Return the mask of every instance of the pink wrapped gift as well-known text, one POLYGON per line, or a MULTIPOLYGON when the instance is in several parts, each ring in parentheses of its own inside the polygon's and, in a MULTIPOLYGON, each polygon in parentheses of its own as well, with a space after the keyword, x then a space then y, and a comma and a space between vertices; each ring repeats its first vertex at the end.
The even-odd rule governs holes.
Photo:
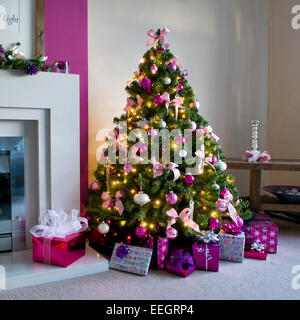
POLYGON ((151 235, 149 240, 150 248, 154 250, 153 251, 151 263, 151 268, 160 270, 164 270, 165 268, 165 263, 166 263, 169 256, 169 241, 167 238, 157 237, 153 237, 151 235))
POLYGON ((243 230, 245 234, 246 240, 246 247, 250 247, 252 243, 256 241, 256 240, 260 240, 261 243, 265 245, 266 251, 269 253, 277 253, 278 229, 277 225, 273 222, 269 216, 263 213, 255 214, 255 218, 248 222, 244 224, 243 230))
POLYGON ((88 220, 79 216, 79 211, 74 209, 68 214, 61 209, 60 211, 49 210, 45 213, 40 215, 39 220, 40 225, 35 225, 30 231, 33 236, 33 260, 37 262, 66 267, 77 260, 85 254, 85 231, 88 225, 88 220))
POLYGON ((250 258, 256 259, 265 260, 267 259, 267 255, 266 251, 256 252, 258 251, 253 250, 247 251, 246 249, 245 253, 245 257, 250 258))
POLYGON ((81 257, 85 255, 85 232, 80 232, 69 235, 64 238, 56 238, 58 237, 50 238, 38 237, 32 236, 33 243, 33 260, 37 262, 59 266, 66 267, 73 263, 81 257))
POLYGON ((217 272, 219 269, 219 247, 218 243, 205 243, 201 244, 195 244, 191 247, 193 247, 193 256, 195 263, 195 265, 196 269, 209 271, 213 271, 217 272))

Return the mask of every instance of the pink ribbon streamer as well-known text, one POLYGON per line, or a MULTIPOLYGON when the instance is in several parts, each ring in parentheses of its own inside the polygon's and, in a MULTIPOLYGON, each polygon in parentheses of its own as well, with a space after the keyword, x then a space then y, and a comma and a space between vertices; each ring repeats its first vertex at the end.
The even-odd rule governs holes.
POLYGON ((174 176, 174 177, 173 181, 175 182, 180 176, 180 172, 178 168, 177 170, 178 165, 174 163, 170 162, 168 166, 169 167, 167 167, 160 163, 155 161, 153 164, 154 178, 156 178, 162 175, 164 171, 164 170, 168 170, 173 172, 174 176))
POLYGON ((147 33, 148 36, 154 39, 152 39, 147 42, 146 46, 155 44, 156 43, 160 40, 161 40, 163 46, 167 49, 169 48, 169 44, 166 38, 165 37, 169 32, 169 30, 165 27, 164 27, 159 36, 153 29, 149 29, 147 33))
POLYGON ((180 97, 175 97, 171 102, 172 105, 175 106, 175 116, 177 121, 178 117, 178 109, 181 108, 185 108, 181 105, 183 104, 183 99, 180 97))
POLYGON ((214 171, 216 171, 215 167, 209 162, 210 158, 209 157, 205 157, 204 143, 203 145, 202 143, 201 149, 196 151, 195 154, 195 155, 203 161, 211 166, 214 171))
POLYGON ((189 218, 190 214, 190 209, 188 208, 183 209, 179 215, 178 215, 177 211, 173 208, 165 213, 172 218, 168 223, 167 228, 167 229, 171 228, 172 225, 176 223, 176 221, 178 218, 182 220, 183 224, 184 223, 195 231, 200 233, 199 225, 191 219, 189 218))
POLYGON ((170 62, 175 64, 176 65, 180 68, 183 66, 179 63, 178 58, 179 57, 175 56, 169 61, 170 64, 170 62))
POLYGON ((168 114, 168 110, 170 102, 170 97, 168 92, 165 92, 162 96, 161 94, 161 98, 165 101, 166 110, 167 108, 167 112, 168 114))
POLYGON ((124 210, 124 207, 122 201, 119 199, 124 196, 124 193, 122 191, 118 191, 115 196, 115 205, 114 204, 114 202, 112 198, 108 193, 104 191, 101 196, 102 200, 107 200, 102 204, 102 208, 105 209, 109 208, 109 207, 113 209, 114 207, 114 206, 116 206, 120 215, 121 216, 124 210))

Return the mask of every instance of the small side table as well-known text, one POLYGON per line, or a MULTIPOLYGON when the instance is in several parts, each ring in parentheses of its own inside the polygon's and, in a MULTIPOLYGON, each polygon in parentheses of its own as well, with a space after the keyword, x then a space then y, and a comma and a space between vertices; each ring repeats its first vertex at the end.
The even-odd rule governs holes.
POLYGON ((248 162, 240 158, 228 158, 226 162, 229 169, 246 170, 250 170, 250 209, 255 212, 259 212, 261 210, 274 210, 279 211, 300 212, 300 204, 289 204, 281 203, 275 199, 265 198, 262 199, 261 194, 261 171, 265 170, 282 171, 300 171, 300 160, 272 160, 267 163, 248 162))

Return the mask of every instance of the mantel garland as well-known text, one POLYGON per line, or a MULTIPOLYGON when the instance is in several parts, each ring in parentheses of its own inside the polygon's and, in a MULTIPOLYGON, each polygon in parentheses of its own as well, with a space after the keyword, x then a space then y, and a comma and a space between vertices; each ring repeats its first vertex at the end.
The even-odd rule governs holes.
POLYGON ((38 55, 33 59, 28 59, 25 55, 21 50, 21 43, 16 43, 9 49, 6 50, 0 43, 0 69, 8 70, 10 69, 19 70, 23 70, 28 75, 36 75, 39 71, 48 72, 56 72, 58 68, 64 69, 67 63, 63 61, 56 61, 51 64, 46 64, 47 58, 49 57, 38 55))

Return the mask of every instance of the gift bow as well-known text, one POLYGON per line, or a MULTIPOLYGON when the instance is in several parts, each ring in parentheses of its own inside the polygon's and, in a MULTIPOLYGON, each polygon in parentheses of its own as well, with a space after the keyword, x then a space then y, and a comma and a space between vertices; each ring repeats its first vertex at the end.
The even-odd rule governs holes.
POLYGON ((136 110, 140 109, 143 102, 143 99, 140 97, 138 97, 136 102, 132 99, 131 98, 127 98, 127 104, 125 108, 124 107, 124 111, 128 112, 127 113, 128 116, 131 109, 131 107, 135 106, 136 104, 136 110))
POLYGON ((128 246, 121 244, 116 250, 116 256, 122 259, 130 253, 131 251, 128 247, 128 246))
POLYGON ((259 252, 263 251, 264 249, 265 251, 265 245, 260 242, 260 240, 257 240, 253 242, 251 246, 251 250, 255 250, 259 252))
POLYGON ((180 174, 180 172, 178 168, 177 170, 178 165, 172 162, 169 163, 168 167, 158 162, 154 161, 153 164, 154 179, 162 175, 164 171, 165 170, 172 171, 174 175, 174 179, 173 180, 174 182, 179 178, 180 174))
POLYGON ((167 228, 167 229, 171 228, 174 223, 175 225, 177 218, 181 219, 183 223, 184 223, 195 231, 200 233, 199 226, 198 224, 191 219, 189 217, 191 213, 191 212, 190 208, 186 208, 182 210, 180 214, 178 215, 177 211, 173 208, 172 209, 166 212, 166 214, 172 218, 168 223, 167 228))
POLYGON ((104 191, 101 196, 102 200, 107 200, 102 204, 102 208, 105 209, 109 208, 109 207, 113 209, 115 207, 113 206, 116 206, 120 215, 121 216, 124 210, 124 207, 122 201, 119 199, 124 196, 124 193, 122 191, 118 191, 115 196, 115 205, 114 204, 113 198, 108 193, 104 191))
POLYGON ((199 241, 204 243, 207 244, 211 242, 218 242, 219 240, 218 235, 211 231, 206 231, 208 232, 202 231, 201 231, 199 236, 197 236, 197 242, 199 242, 199 241))
POLYGON ((178 249, 180 250, 176 250, 172 255, 168 263, 170 265, 176 266, 176 267, 180 268, 187 269, 194 266, 194 264, 193 257, 187 252, 184 253, 183 249, 178 249))
POLYGON ((152 29, 149 29, 147 33, 147 35, 154 39, 149 40, 146 45, 146 46, 155 44, 157 42, 160 40, 161 40, 163 46, 167 49, 169 48, 169 44, 166 38, 165 37, 169 32, 169 30, 165 27, 164 27, 159 35, 152 29))
POLYGON ((64 238, 68 235, 86 230, 88 226, 88 222, 87 219, 79 216, 79 211, 74 209, 68 214, 61 209, 57 211, 49 210, 45 213, 40 215, 39 220, 39 224, 30 229, 30 233, 36 237, 53 238, 53 237, 64 238))

